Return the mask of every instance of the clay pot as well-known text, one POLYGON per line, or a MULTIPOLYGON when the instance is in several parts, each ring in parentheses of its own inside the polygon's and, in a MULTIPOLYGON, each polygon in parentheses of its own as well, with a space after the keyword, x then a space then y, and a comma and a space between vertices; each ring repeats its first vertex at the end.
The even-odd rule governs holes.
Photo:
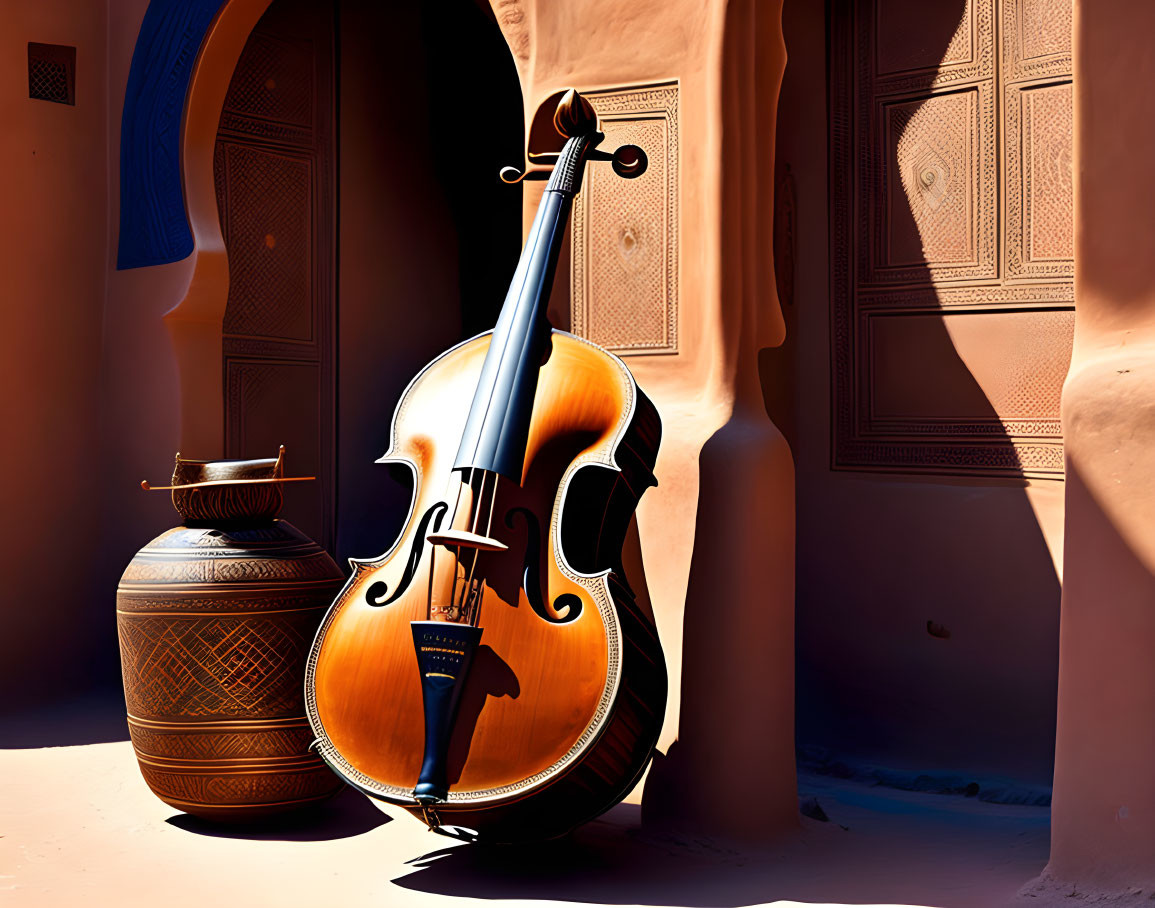
POLYGON ((331 556, 290 524, 274 517, 282 504, 281 483, 269 480, 282 476, 282 460, 207 462, 183 460, 178 454, 172 498, 185 524, 162 534, 139 551, 124 572, 117 593, 118 626, 129 729, 142 774, 153 792, 166 803, 187 813, 216 820, 248 820, 319 802, 336 792, 343 783, 309 750, 313 737, 304 713, 303 688, 306 659, 318 624, 345 580, 331 556))

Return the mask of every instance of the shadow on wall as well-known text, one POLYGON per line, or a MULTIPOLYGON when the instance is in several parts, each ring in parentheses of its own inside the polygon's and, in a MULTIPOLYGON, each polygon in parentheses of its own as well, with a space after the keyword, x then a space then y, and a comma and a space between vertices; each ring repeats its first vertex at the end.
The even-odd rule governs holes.
MULTIPOLYGON (((839 234, 826 219, 828 175, 837 207, 840 175, 827 170, 829 123, 826 108, 826 27, 820 7, 786 0, 783 23, 789 58, 780 99, 777 146, 780 192, 798 188, 790 217, 778 218, 776 241, 788 339, 782 348, 761 351, 760 364, 767 411, 789 438, 797 463, 797 727, 799 748, 826 749, 846 761, 1012 775, 1048 783, 1053 752, 1060 588, 1054 563, 1022 480, 900 475, 831 470, 831 431, 847 395, 857 408, 875 405, 865 378, 911 409, 912 418, 928 423, 959 411, 989 446, 1012 450, 996 409, 971 367, 991 363, 1000 325, 982 313, 948 316, 934 263, 957 253, 957 217, 968 217, 976 199, 953 208, 949 193, 970 191, 957 174, 933 188, 920 180, 922 159, 961 154, 932 99, 899 104, 907 119, 891 121, 897 133, 874 144, 895 149, 896 162, 882 159, 867 176, 858 161, 874 151, 862 139, 869 105, 876 105, 857 65, 847 95, 854 179, 842 201, 849 230, 839 234), (902 263, 902 288, 921 287, 926 298, 922 311, 905 310, 886 320, 904 339, 873 365, 866 359, 856 315, 846 316, 852 342, 840 351, 831 334, 839 307, 850 307, 855 277, 878 262, 859 263, 882 243, 881 258, 902 263), (880 231, 857 212, 889 184, 893 203, 880 231), (853 282, 838 298, 830 277, 842 266, 853 282), (850 385, 829 387, 841 369, 850 385)), ((966 0, 951 0, 909 17, 918 38, 902 45, 920 58, 944 60, 965 24, 966 0)), ((907 443, 884 419, 869 426, 897 450, 907 443)), ((829 28, 849 27, 850 3, 833 3, 829 28)), ((1024 396, 1039 388, 1023 380, 1024 396)), ((1016 455, 1008 469, 1022 470, 1016 455)))

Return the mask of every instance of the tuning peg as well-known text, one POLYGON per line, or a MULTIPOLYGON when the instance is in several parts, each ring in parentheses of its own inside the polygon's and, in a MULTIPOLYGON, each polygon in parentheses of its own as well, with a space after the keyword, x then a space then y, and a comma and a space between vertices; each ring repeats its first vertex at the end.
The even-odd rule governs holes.
POLYGON ((619 147, 613 154, 596 149, 588 154, 588 160, 609 161, 614 171, 620 176, 627 179, 632 179, 642 175, 648 167, 648 158, 643 149, 636 145, 628 144, 619 147))
POLYGON ((648 167, 648 158, 643 149, 636 145, 628 144, 619 147, 613 154, 611 166, 619 176, 628 179, 632 179, 642 175, 648 167))
POLYGON ((532 154, 528 156, 527 165, 523 171, 514 166, 508 166, 501 169, 499 176, 502 181, 508 184, 515 184, 525 180, 543 180, 549 177, 560 154, 551 152, 550 153, 532 154))
MULTIPOLYGON (((588 160, 609 161, 616 174, 625 179, 632 179, 642 175, 648 167, 648 158, 643 149, 636 145, 628 144, 619 147, 613 154, 595 149, 589 152, 587 156, 588 160)), ((543 180, 549 177, 559 156, 555 151, 529 155, 526 169, 520 170, 514 166, 507 166, 499 172, 500 179, 507 184, 514 184, 527 180, 543 180)))

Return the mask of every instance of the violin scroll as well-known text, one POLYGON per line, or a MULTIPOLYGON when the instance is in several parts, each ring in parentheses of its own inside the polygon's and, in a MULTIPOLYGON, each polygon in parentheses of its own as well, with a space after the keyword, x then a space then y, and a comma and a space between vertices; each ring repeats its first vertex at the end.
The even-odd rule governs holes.
POLYGON ((563 96, 559 102, 553 120, 554 126, 560 134, 569 138, 591 134, 597 131, 597 115, 589 101, 571 87, 563 96))
MULTIPOLYGON (((574 89, 570 89, 560 99, 552 121, 559 134, 568 138, 589 135, 594 137, 594 146, 605 138, 597 130, 597 114, 590 102, 574 89)), ((624 179, 632 179, 642 175, 648 167, 648 158, 644 150, 634 144, 621 145, 613 154, 598 150, 588 151, 587 159, 593 161, 609 161, 615 173, 624 179)), ((559 157, 558 152, 528 153, 526 166, 523 170, 511 165, 501 169, 499 175, 501 180, 508 184, 515 184, 525 180, 542 180, 550 178, 559 157)))

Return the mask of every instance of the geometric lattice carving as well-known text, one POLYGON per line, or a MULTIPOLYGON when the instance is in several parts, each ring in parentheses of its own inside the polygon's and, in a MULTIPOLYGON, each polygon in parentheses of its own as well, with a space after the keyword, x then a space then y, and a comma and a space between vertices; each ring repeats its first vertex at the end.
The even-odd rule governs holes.
POLYGON ((1023 58, 1033 58, 1070 53, 1073 21, 1073 3, 1069 0, 1058 2, 1054 0, 1021 0, 1021 14, 1017 23, 1023 58))
POLYGON ((871 172, 887 174, 885 186, 868 194, 876 204, 875 223, 885 222, 885 229, 864 234, 886 239, 886 247, 879 252, 876 269, 866 277, 869 282, 919 282, 994 276, 996 267, 994 141, 990 123, 993 107, 991 90, 985 85, 966 91, 937 95, 885 105, 886 126, 885 165, 871 172))
POLYGON ((1073 171, 1072 150, 1073 106, 1072 87, 1070 82, 1024 89, 1013 85, 1007 94, 1007 178, 1008 184, 1006 220, 1007 274, 1010 278, 1073 277, 1073 171))
POLYGON ((995 69, 995 0, 966 0, 960 13, 957 3, 929 3, 924 0, 835 0, 835 8, 848 10, 854 5, 856 18, 862 25, 855 37, 859 48, 855 62, 860 80, 870 82, 883 94, 895 95, 941 89, 990 77, 995 69))
POLYGON ((71 105, 75 105, 75 69, 76 47, 70 46, 28 43, 28 72, 29 98, 71 105))
POLYGON ((607 138, 602 147, 612 150, 623 144, 636 144, 645 150, 649 163, 645 174, 633 180, 623 180, 604 162, 590 162, 572 217, 571 324, 572 331, 620 354, 677 352, 678 280, 678 87, 674 83, 586 93, 600 118, 607 138))
POLYGON ((1063 468, 1058 399, 1069 362, 1073 324, 1072 254, 1070 0, 969 0, 964 4, 928 4, 907 0, 834 0, 830 62, 830 221, 834 466, 851 469, 1061 476, 1063 468))
POLYGON ((215 166, 217 198, 229 261, 229 294, 224 320, 225 456, 251 457, 266 443, 286 445, 294 472, 318 476, 317 483, 286 490, 283 515, 330 549, 335 545, 333 516, 335 445, 335 194, 333 156, 334 102, 334 0, 279 0, 271 5, 249 37, 230 82, 218 131, 215 166))
POLYGON ((229 87, 224 106, 226 113, 307 127, 313 123, 313 79, 312 66, 313 50, 310 41, 287 41, 266 32, 254 34, 246 44, 229 87))
POLYGON ((129 713, 161 717, 275 717, 300 715, 304 708, 300 677, 319 614, 315 609, 300 613, 295 619, 280 616, 275 620, 263 620, 256 616, 120 615, 120 639, 129 713))
POLYGON ((1073 0, 1002 0, 1000 21, 1003 38, 1002 61, 1004 84, 1047 78, 1070 81, 1072 71, 1072 44, 1073 0))
POLYGON ((313 336, 312 283, 312 175, 309 159, 222 141, 224 178, 227 184, 229 202, 223 223, 230 264, 229 296, 223 332, 233 335, 271 337, 307 341, 313 336))
POLYGON ((1026 174, 1023 193, 1030 261, 1064 259, 1071 260, 1074 254, 1072 137, 1073 133, 1073 99, 1070 83, 1022 93, 1024 104, 1024 138, 1026 174))

